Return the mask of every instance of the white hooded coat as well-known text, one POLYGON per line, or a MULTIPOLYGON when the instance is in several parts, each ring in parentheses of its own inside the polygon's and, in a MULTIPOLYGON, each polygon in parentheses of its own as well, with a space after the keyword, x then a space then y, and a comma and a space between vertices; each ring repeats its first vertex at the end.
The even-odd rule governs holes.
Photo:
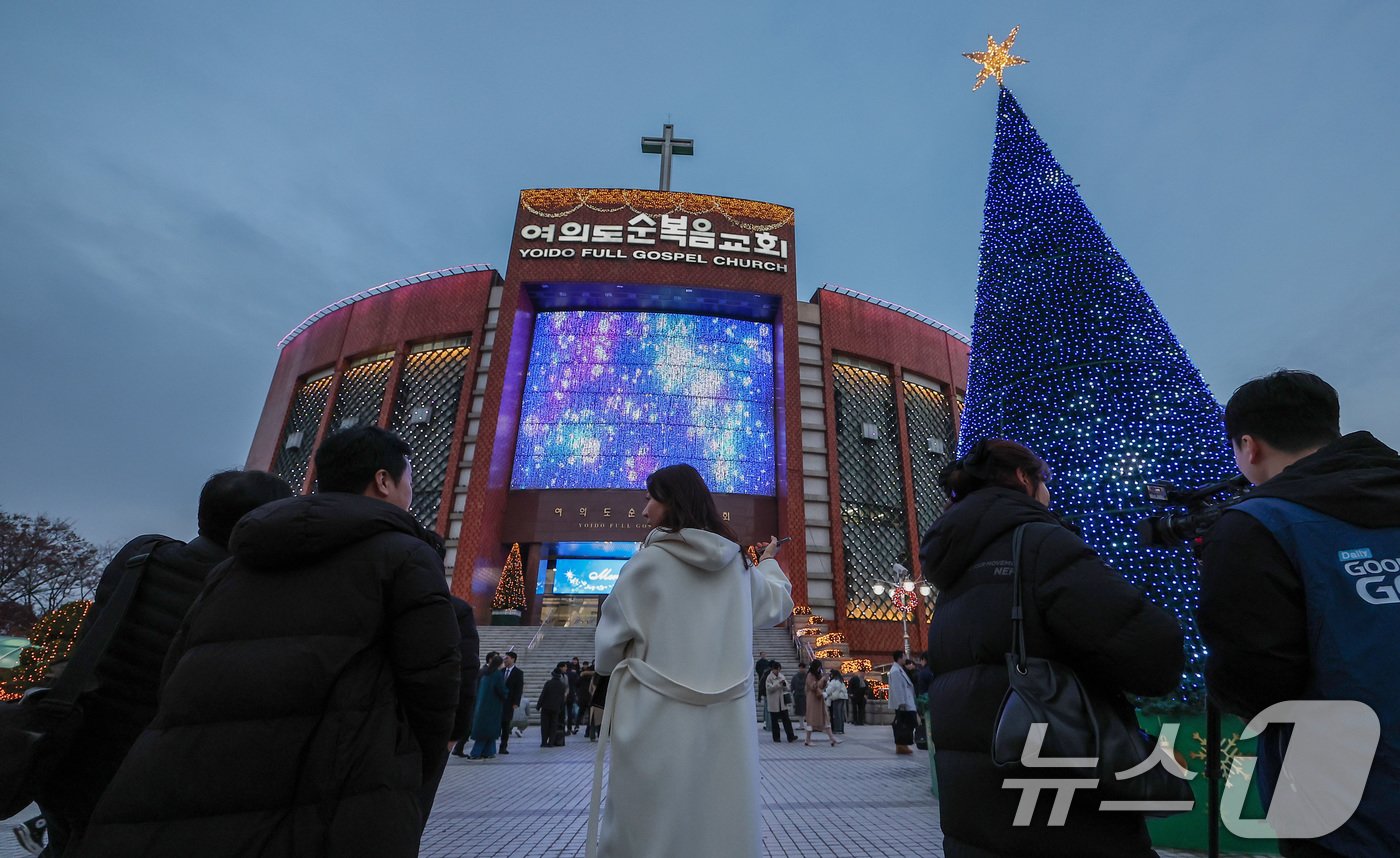
POLYGON ((611 595, 605 600, 596 632, 596 668, 611 677, 606 703, 611 719, 611 754, 607 798, 603 808, 599 852, 605 858, 680 856, 758 856, 761 852, 758 753, 753 704, 752 640, 754 627, 771 627, 786 618, 793 608, 790 583, 773 559, 746 570, 738 545, 718 535, 693 528, 670 533, 657 528, 622 569, 611 595))

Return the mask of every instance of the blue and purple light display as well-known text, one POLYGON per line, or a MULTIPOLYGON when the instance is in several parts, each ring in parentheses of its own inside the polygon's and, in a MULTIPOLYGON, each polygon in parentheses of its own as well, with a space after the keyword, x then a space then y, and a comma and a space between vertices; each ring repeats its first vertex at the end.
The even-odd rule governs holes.
POLYGON ((685 462, 696 467, 713 492, 759 495, 774 495, 773 336, 770 324, 719 317, 639 312, 570 311, 541 313, 536 317, 512 477, 512 489, 644 488, 647 475, 663 466, 685 462))

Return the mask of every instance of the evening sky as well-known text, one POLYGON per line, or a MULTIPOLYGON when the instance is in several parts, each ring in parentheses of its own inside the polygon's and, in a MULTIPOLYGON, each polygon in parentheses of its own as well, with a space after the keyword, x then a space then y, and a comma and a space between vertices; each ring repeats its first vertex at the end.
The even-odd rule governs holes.
POLYGON ((697 152, 675 162, 673 189, 779 202, 796 208, 799 297, 829 282, 870 293, 971 331, 984 189, 995 121, 995 83, 970 92, 978 67, 961 56, 1021 25, 1015 52, 1031 62, 1006 72, 1007 83, 1222 401, 1239 383, 1282 366, 1310 368, 1332 381, 1343 397, 1343 424, 1400 444, 1397 271, 1400 3, 1374 2, 1104 2, 672 3, 486 2, 108 3, 72 0, 10 0, 0 6, 0 355, 5 444, 0 445, 0 507, 67 518, 100 542, 152 531, 192 536, 197 489, 210 472, 244 463, 284 334, 315 309, 378 283, 459 264, 486 263, 504 273, 519 189, 533 187, 656 187, 658 163, 638 147, 669 118, 697 152))

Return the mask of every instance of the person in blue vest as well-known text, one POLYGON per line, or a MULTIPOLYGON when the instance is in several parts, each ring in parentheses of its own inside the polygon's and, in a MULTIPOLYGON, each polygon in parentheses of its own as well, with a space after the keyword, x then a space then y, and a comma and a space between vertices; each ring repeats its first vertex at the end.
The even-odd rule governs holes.
MULTIPOLYGON (((1243 501, 1228 508, 1206 535, 1201 547, 1201 602, 1197 620, 1207 648, 1206 679, 1210 696, 1222 709, 1249 719, 1276 703, 1298 700, 1360 701, 1375 711, 1381 734, 1357 810, 1335 831, 1306 839, 1280 839, 1284 856, 1400 856, 1400 672, 1394 669, 1394 647, 1400 639, 1400 455, 1365 431, 1341 435, 1337 392, 1317 375, 1299 371, 1280 371, 1241 386, 1226 405, 1225 424, 1241 472, 1255 487, 1243 501)), ((1310 773, 1281 768, 1294 727, 1271 724, 1260 738, 1256 773, 1266 800, 1301 787, 1310 773)))

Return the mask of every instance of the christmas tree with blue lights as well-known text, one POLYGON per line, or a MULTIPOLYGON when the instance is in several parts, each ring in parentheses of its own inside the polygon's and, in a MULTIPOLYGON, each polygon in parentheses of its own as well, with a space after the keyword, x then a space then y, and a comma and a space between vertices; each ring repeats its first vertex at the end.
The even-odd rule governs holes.
POLYGON ((1187 634, 1188 664, 1181 686, 1163 708, 1196 709, 1203 703, 1203 649, 1194 619, 1198 596, 1195 562, 1189 549, 1151 549, 1138 546, 1137 522, 1160 511, 1146 501, 1144 484, 1165 482, 1188 488, 1215 482, 1236 474, 1220 407, 1150 297, 1083 202, 1071 177, 1061 168, 1008 89, 1000 88, 995 142, 985 203, 978 288, 960 454, 987 436, 1017 440, 1038 453, 1053 469, 1052 508, 1082 528, 1084 538, 1107 562, 1159 604, 1175 612, 1187 634))

